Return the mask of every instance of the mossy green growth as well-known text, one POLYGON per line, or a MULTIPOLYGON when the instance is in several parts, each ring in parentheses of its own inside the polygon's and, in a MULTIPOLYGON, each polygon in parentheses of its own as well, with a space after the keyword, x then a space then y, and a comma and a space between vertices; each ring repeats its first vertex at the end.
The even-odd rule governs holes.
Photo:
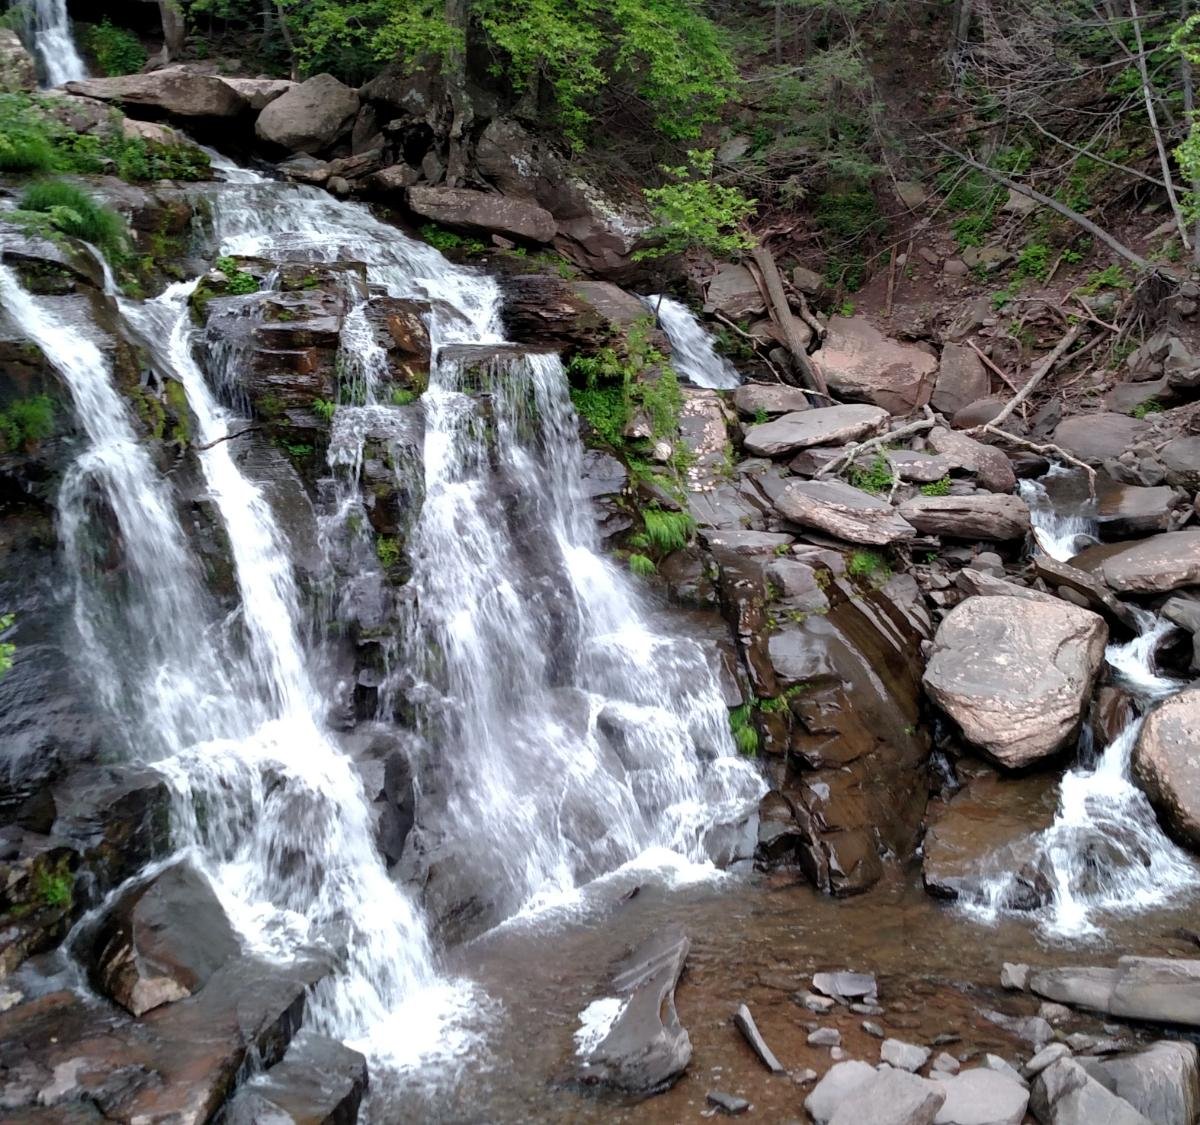
POLYGON ((186 390, 181 383, 172 378, 165 381, 164 394, 167 404, 175 419, 172 427, 171 440, 180 445, 186 445, 191 439, 191 428, 189 408, 186 390))
POLYGON ((320 398, 317 398, 312 401, 312 409, 317 416, 326 422, 330 422, 337 409, 337 404, 331 401, 320 398))
POLYGON ((426 223, 417 230, 421 238, 436 249, 444 253, 448 251, 461 251, 465 253, 482 253, 488 250, 487 245, 478 239, 461 235, 432 223, 426 223))
POLYGON ((695 528, 695 523, 691 516, 684 512, 665 511, 657 508, 647 508, 642 511, 645 538, 649 546, 662 555, 683 549, 687 544, 695 528))
POLYGON ((0 413, 0 441, 5 452, 14 452, 49 437, 53 433, 55 411, 53 399, 46 395, 36 395, 28 398, 16 400, 0 413))
POLYGON ((875 494, 890 490, 894 482, 894 478, 890 463, 881 455, 877 455, 866 469, 857 465, 852 465, 847 473, 848 482, 859 489, 875 494))
POLYGON ((417 392, 409 389, 401 388, 394 388, 390 394, 390 401, 393 406, 405 406, 410 405, 417 401, 420 396, 417 392))
MULTIPOLYGON (((0 641, 0 677, 7 673, 12 666, 16 651, 16 646, 13 642, 0 641)), ((0 633, 5 632, 12 627, 15 622, 15 616, 11 614, 1 614, 0 619, 0 633)))
POLYGON ((129 30, 113 25, 107 15, 101 22, 90 29, 85 39, 104 76, 121 76, 140 72, 146 63, 147 53, 138 38, 129 30))
POLYGON ((36 896, 41 905, 53 908, 69 907, 73 899, 73 878, 65 858, 58 861, 50 867, 38 870, 35 876, 34 889, 36 896))
POLYGON ((949 494, 951 486, 951 482, 949 476, 945 476, 936 481, 927 483, 920 487, 920 491, 924 496, 934 497, 945 496, 949 494))
POLYGON ((227 292, 231 295, 247 295, 258 291, 259 287, 258 281, 249 273, 240 269, 234 258, 225 256, 217 258, 216 267, 225 277, 227 282, 227 292))
POLYGON ((19 208, 22 212, 43 215, 50 232, 57 232, 81 239, 96 246, 115 269, 129 258, 130 241, 124 220, 113 210, 99 203, 83 189, 67 181, 51 179, 36 182, 27 186, 20 199, 19 208))
POLYGON ((847 563, 847 571, 853 577, 870 581, 876 585, 880 585, 887 581, 892 575, 892 569, 886 558, 879 553, 871 550, 855 550, 851 554, 847 563))
POLYGON ((401 548, 397 539, 390 537, 379 537, 376 542, 376 555, 382 567, 386 570, 391 570, 399 563, 401 555, 401 548))
POLYGON ((657 567, 653 560, 643 554, 633 552, 629 557, 628 562, 631 573, 642 578, 653 576, 657 573, 657 567))
POLYGON ((1136 405, 1131 412, 1133 417, 1140 420, 1145 418, 1150 415, 1163 412, 1164 408, 1162 404, 1154 399, 1150 399, 1145 402, 1136 405))
POLYGON ((739 753, 746 757, 757 757, 760 743, 759 735, 753 720, 753 703, 746 703, 730 710, 729 714, 731 734, 739 753))

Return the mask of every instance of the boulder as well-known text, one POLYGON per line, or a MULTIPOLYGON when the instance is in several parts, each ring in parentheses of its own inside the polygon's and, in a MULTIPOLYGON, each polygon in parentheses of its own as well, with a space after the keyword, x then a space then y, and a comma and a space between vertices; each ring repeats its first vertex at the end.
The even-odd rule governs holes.
POLYGON ((990 382, 987 370, 974 350, 963 344, 947 343, 943 348, 938 366, 935 386, 930 401, 933 408, 947 416, 951 416, 974 401, 984 398, 990 393, 990 382))
POLYGON ((965 737, 1006 768, 1020 768, 1062 749, 1076 733, 1096 673, 1102 662, 1108 632, 1102 617, 1064 602, 1057 606, 1011 597, 970 597, 950 612, 939 627, 923 680, 930 696, 961 728, 965 737))
POLYGON ((1090 1076, 1078 1062, 1070 1058, 1061 1058, 1049 1066, 1039 1075, 1031 1093, 1030 1104, 1037 1119, 1045 1125, 1136 1125, 1153 1125, 1149 1120, 1090 1076))
POLYGON ((678 1020, 673 995, 691 946, 682 930, 673 925, 652 935, 617 965, 611 988, 621 1005, 602 1039, 582 1051, 577 1073, 582 1082, 606 1086, 644 1096, 669 1087, 683 1072, 693 1054, 689 1036, 678 1020))
POLYGON ((260 111, 281 96, 296 87, 297 83, 288 79, 231 77, 222 76, 221 80, 243 98, 251 110, 260 111))
POLYGON ((1137 541, 1101 545, 1089 548, 1073 558, 1070 565, 1093 574, 1118 593, 1164 593, 1185 586, 1200 584, 1200 530, 1190 529, 1162 533, 1137 541))
POLYGON ((1200 489, 1200 435, 1173 438, 1159 452, 1158 456, 1165 470, 1165 479, 1169 485, 1195 490, 1200 489))
POLYGON ((816 480, 793 482, 775 500, 776 511, 785 519, 803 526, 815 528, 843 541, 867 545, 884 546, 915 536, 914 527, 898 514, 887 501, 841 481, 816 480))
POLYGON ((1030 510, 1018 496, 992 493, 976 493, 959 496, 917 496, 900 505, 900 515, 921 533, 953 538, 1004 541, 1022 538, 1030 532, 1030 510))
POLYGON ((878 1072, 867 1063, 857 1060, 848 1060, 836 1064, 829 1069, 805 1100, 804 1106, 817 1125, 826 1125, 842 1102, 872 1081, 878 1072))
POLYGON ((993 492, 1010 493, 1016 486, 1016 476, 1008 457, 1000 450, 977 441, 967 435, 937 426, 927 436, 928 444, 935 453, 947 455, 954 458, 963 469, 976 476, 981 487, 993 492))
POLYGON ((446 225, 542 243, 552 242, 558 227, 551 213, 535 203, 471 189, 440 186, 419 186, 408 189, 408 206, 418 215, 446 225))
MULTIPOLYGON (((1103 472, 1097 474, 1096 484, 1095 516, 1102 539, 1121 539, 1175 529, 1182 521, 1183 511, 1187 506, 1187 497, 1176 488, 1164 486, 1144 487, 1115 482, 1103 472)), ((1200 460, 1197 466, 1197 479, 1200 480, 1200 460)), ((1200 458, 1200 441, 1196 452, 1200 458)), ((1168 469, 1168 480, 1172 477, 1168 469)))
POLYGON ((1163 1040, 1135 1053, 1079 1061, 1091 1076, 1157 1125, 1194 1125, 1200 1115, 1200 1076, 1196 1046, 1192 1043, 1174 1040, 1163 1040))
POLYGON ((818 365, 832 391, 842 397, 855 401, 872 403, 896 415, 909 414, 929 401, 938 364, 935 358, 920 348, 905 344, 885 336, 864 318, 835 317, 830 320, 827 335, 818 356, 818 365))
POLYGON ((1200 687, 1194 687, 1181 692, 1158 705, 1146 719, 1139 734, 1133 757, 1134 778, 1147 795, 1170 833, 1193 850, 1200 850, 1200 687))
POLYGON ((256 135, 263 141, 294 152, 315 153, 330 146, 352 123, 359 109, 359 95, 330 74, 318 74, 288 89, 269 102, 259 114, 255 127, 256 135))
POLYGON ((197 73, 183 67, 166 67, 155 71, 116 77, 86 79, 66 83, 65 88, 70 93, 128 107, 138 107, 170 117, 189 118, 228 118, 237 116, 247 109, 246 99, 222 79, 215 76, 197 73))
POLYGON ((1167 619, 1192 635, 1193 651, 1191 665, 1192 671, 1200 671, 1200 596, 1194 593, 1190 595, 1185 593, 1171 597, 1161 606, 1161 613, 1167 619))
POLYGON ((1116 1017, 1159 1023, 1175 1023, 1190 1027, 1200 1027, 1200 960, 1125 956, 1120 958, 1116 968, 1072 967, 1037 972, 1030 978, 1029 987, 1034 993, 1047 999, 1091 1009, 1116 1017))
MULTIPOLYGON (((1071 591, 1086 602, 1087 607, 1134 632, 1138 631, 1137 620, 1132 610, 1123 602, 1117 598, 1093 575, 1039 552, 1034 559, 1034 567, 1037 574, 1052 589, 1071 591)), ((1078 598, 1069 598, 1078 603, 1078 598)))
POLYGON ((1148 432, 1150 426, 1145 422, 1119 413, 1102 412, 1074 416, 1063 421, 1055 428, 1052 441, 1080 459, 1091 462, 1100 462, 1110 458, 1117 458, 1148 432))
POLYGON ((894 474, 902 480, 921 484, 937 482, 960 467, 954 458, 945 454, 935 454, 901 449, 888 451, 884 454, 894 474))
POLYGON ((753 418, 761 413, 771 417, 808 410, 809 402, 806 393, 799 388, 781 384, 745 383, 734 390, 732 400, 739 414, 753 418))
POLYGON ((23 45, 16 31, 8 28, 0 28, 0 93, 10 93, 29 92, 36 90, 37 86, 36 70, 33 58, 23 45))
POLYGON ((942 1082, 946 1098, 935 1119, 935 1125, 1022 1125, 1030 1097, 1029 1091, 1015 1074, 1011 1076, 986 1067, 978 1067, 958 1074, 942 1082))
POLYGON ((886 1068, 876 1072, 875 1076, 850 1094, 840 1103, 829 1121, 829 1125, 863 1125, 867 1122, 877 1125, 932 1125, 946 1098, 942 1084, 899 1070, 886 1068))
POLYGON ((89 976, 94 986, 137 1017, 161 1005, 195 994, 221 966, 240 952, 240 943, 207 879, 186 860, 172 865, 150 879, 123 892, 105 914, 96 931, 89 960, 89 976))
POLYGON ((747 453, 758 456, 784 457, 803 449, 818 446, 830 446, 858 440, 879 433, 888 419, 887 411, 879 407, 867 405, 836 405, 828 407, 786 414, 770 422, 750 427, 744 435, 743 444, 747 453))
POLYGON ((882 1042, 880 1054, 881 1061, 901 1070, 916 1072, 928 1061, 931 1051, 927 1048, 889 1037, 882 1042))
POLYGON ((737 264, 724 264, 709 282, 705 298, 704 311, 710 315, 718 312, 732 320, 739 321, 765 312, 765 303, 756 281, 748 268, 737 264))

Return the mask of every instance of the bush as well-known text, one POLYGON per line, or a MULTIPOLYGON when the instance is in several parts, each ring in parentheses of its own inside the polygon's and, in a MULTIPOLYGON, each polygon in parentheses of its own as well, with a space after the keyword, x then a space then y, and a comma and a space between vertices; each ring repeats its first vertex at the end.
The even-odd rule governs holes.
POLYGON ((951 482, 949 477, 945 476, 936 481, 924 484, 920 487, 920 491, 923 495, 933 497, 946 496, 950 493, 951 482))
POLYGON ((4 411, 0 412, 0 441, 6 451, 14 451, 50 436, 54 429, 54 403, 47 395, 39 395, 15 401, 4 411))
POLYGON ((94 245, 115 267, 127 257, 129 247, 125 222, 115 211, 99 203, 80 187, 62 180, 46 180, 31 184, 25 189, 20 201, 20 210, 47 215, 50 226, 64 234, 81 239, 94 245))
POLYGON ((652 576, 658 572, 655 563, 647 556, 637 553, 632 553, 628 560, 630 570, 634 575, 644 578, 652 576))
POLYGON ((642 511, 646 538, 650 546, 661 554, 667 554, 685 547, 695 526, 691 516, 686 513, 664 511, 652 508, 642 511))
POLYGON ((743 704, 730 710, 730 726, 732 736, 739 753, 747 757, 757 757, 759 746, 759 737, 758 732, 753 722, 753 708, 751 704, 743 704))
POLYGON ((102 22, 91 29, 87 37, 87 45, 104 75, 109 76, 127 75, 141 71, 147 61, 147 54, 138 38, 129 30, 114 26, 106 16, 102 22))
POLYGON ((249 273, 240 269, 233 257, 219 257, 216 262, 216 267, 225 277, 227 281, 227 292, 231 295, 246 295, 257 292, 259 287, 257 280, 249 273))

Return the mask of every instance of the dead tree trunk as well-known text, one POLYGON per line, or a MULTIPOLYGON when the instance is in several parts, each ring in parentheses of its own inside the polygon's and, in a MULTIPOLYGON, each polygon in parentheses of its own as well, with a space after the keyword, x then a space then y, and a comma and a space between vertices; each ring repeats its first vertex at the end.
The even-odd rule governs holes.
POLYGON ((806 348, 806 341, 799 327, 799 322, 791 311, 776 262, 771 252, 761 245, 756 245, 750 252, 758 273, 758 278, 771 318, 780 329, 788 350, 807 388, 826 397, 828 393, 824 380, 809 358, 806 348))

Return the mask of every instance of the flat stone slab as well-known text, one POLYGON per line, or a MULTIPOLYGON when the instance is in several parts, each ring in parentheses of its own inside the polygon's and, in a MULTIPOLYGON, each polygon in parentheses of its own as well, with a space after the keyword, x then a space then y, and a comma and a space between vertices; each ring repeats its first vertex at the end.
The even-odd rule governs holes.
POLYGON ((933 390, 938 361, 922 348, 887 337, 864 318, 835 316, 830 319, 827 334, 816 361, 831 390, 841 397, 877 405, 896 415, 909 414, 927 402, 933 390))
POLYGON ((947 1097, 941 1083, 922 1078, 904 1071, 886 1068, 876 1072, 875 1076, 844 1099, 829 1120, 829 1125, 917 1125, 932 1125, 947 1097))
POLYGON ((735 407, 741 415, 752 418, 761 413, 771 417, 797 412, 807 411, 810 407, 808 397, 802 389, 781 384, 745 383, 733 391, 732 399, 735 407))
POLYGON ((935 1125, 1022 1125, 1030 1097, 1029 1091, 1018 1079, 985 1067, 978 1067, 953 1076, 942 1083, 947 1097, 935 1119, 935 1125))
POLYGON ((1194 1125, 1200 1115, 1200 1074, 1197 1049, 1194 1043, 1175 1040, 1162 1040, 1141 1051, 1099 1059, 1083 1058, 1078 1060, 1092 1077, 1158 1125, 1194 1125))
POLYGON ((795 481, 775 501, 776 511, 787 520, 800 525, 814 528, 841 540, 865 545, 884 546, 915 536, 916 530, 885 501, 876 496, 839 481, 795 481))
POLYGON ((1040 1074, 1031 1094, 1031 1107, 1038 1120, 1053 1125, 1153 1125, 1150 1120, 1090 1076, 1075 1059, 1063 1058, 1055 1062, 1040 1074))
POLYGON ((1067 418, 1055 428, 1052 441, 1082 460, 1098 462, 1119 456, 1149 432, 1149 426, 1146 422, 1118 413, 1101 412, 1067 418))
POLYGON ((747 454, 776 458, 786 457, 806 448, 841 444, 862 439, 880 432, 890 417, 887 411, 877 406, 848 404, 790 413, 764 424, 750 427, 744 434, 743 445, 747 454))
POLYGON ((1016 477, 1010 461, 1002 450, 975 440, 965 434, 938 426, 929 432, 926 441, 933 452, 951 457, 965 470, 975 475, 981 487, 993 492, 1010 493, 1016 486, 1016 477))
POLYGON ((1085 550, 1071 560, 1071 565, 1094 574, 1113 590, 1126 593, 1162 593, 1185 586, 1200 584, 1200 529, 1161 533, 1139 541, 1100 545, 1085 550))
POLYGON ((900 515, 920 532, 949 538, 1006 541, 1022 538, 1029 533, 1031 526, 1029 509, 1023 500, 1014 495, 983 492, 959 496, 917 496, 900 505, 900 515))
POLYGON ((1044 998, 1125 1018, 1200 1027, 1200 959, 1121 957, 1115 968, 1075 967, 1048 970, 1031 975, 1029 984, 1031 991, 1044 998))

